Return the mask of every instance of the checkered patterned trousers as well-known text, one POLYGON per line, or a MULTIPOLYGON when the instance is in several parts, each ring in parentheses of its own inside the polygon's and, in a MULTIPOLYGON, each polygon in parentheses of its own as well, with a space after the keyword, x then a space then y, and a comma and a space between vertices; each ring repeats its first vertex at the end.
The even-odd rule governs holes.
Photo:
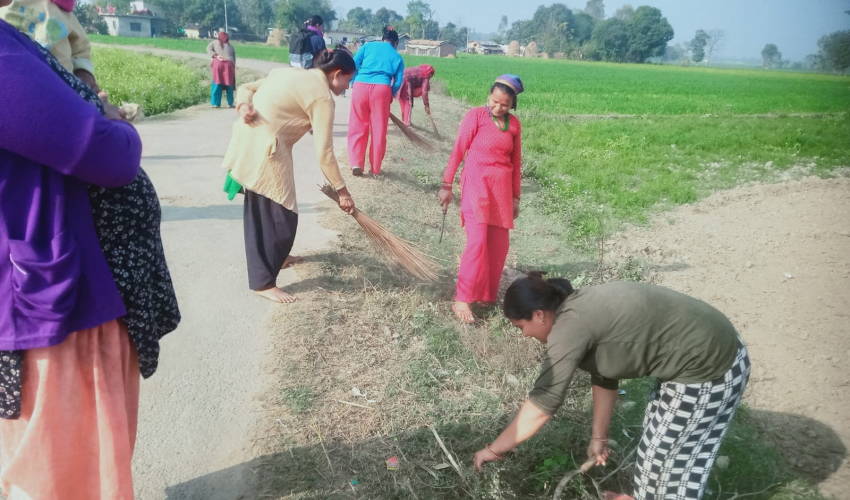
POLYGON ((704 494, 710 471, 718 452, 722 440, 734 415, 747 383, 750 372, 750 361, 746 348, 740 340, 736 361, 723 377, 711 382, 696 384, 683 384, 672 382, 659 383, 651 394, 644 421, 644 431, 638 450, 638 456, 634 480, 635 486, 634 499, 639 500, 700 500, 704 494))

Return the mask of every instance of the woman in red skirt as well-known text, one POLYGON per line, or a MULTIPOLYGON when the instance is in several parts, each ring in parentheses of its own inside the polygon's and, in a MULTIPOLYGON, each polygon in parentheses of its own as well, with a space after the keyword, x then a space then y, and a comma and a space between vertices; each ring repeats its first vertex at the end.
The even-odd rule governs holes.
POLYGON ((430 79, 435 75, 435 69, 431 65, 425 64, 418 66, 405 69, 403 81, 397 97, 401 108, 402 120, 406 125, 411 125, 411 113, 415 97, 421 97, 423 102, 426 114, 430 115, 429 97, 430 85, 430 79))
POLYGON ((452 199, 452 186, 458 166, 463 161, 464 167, 461 177, 461 220, 467 232, 467 243, 460 263, 454 312, 461 321, 472 323, 475 319, 469 305, 476 302, 496 303, 500 279, 509 248, 509 230, 514 228, 513 221, 519 215, 521 166, 521 125, 518 119, 509 113, 511 109, 516 109, 517 97, 524 89, 520 78, 515 75, 501 75, 492 86, 487 106, 471 109, 463 120, 444 175, 442 188, 439 194, 441 207, 446 211, 452 199))

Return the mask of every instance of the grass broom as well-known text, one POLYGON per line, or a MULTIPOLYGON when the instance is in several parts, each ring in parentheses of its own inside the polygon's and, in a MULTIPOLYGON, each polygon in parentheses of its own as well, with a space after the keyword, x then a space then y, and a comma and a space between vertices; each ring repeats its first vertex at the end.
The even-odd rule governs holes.
MULTIPOLYGON (((367 215, 355 208, 353 216, 358 223, 363 229, 366 235, 378 253, 386 262, 400 266, 412 275, 425 281, 432 282, 438 278, 438 266, 433 259, 414 248, 412 244, 396 236, 367 215)), ((326 184, 321 187, 321 191, 335 202, 339 203, 339 194, 332 186, 326 184)))
POLYGON ((436 147, 430 142, 425 139, 418 134, 410 127, 406 125, 396 116, 392 113, 390 113, 390 118, 393 122, 402 132, 409 141, 415 146, 426 152, 432 153, 437 151, 436 147))
POLYGON ((435 122, 429 110, 426 113, 430 121, 431 126, 434 133, 438 139, 441 139, 441 136, 438 130, 435 122))

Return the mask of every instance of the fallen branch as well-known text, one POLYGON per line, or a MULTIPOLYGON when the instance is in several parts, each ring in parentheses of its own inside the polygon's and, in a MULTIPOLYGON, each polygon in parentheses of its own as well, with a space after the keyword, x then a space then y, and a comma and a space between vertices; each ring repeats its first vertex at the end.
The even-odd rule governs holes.
POLYGON ((439 445, 447 457, 449 461, 458 474, 463 480, 463 475, 458 465, 454 459, 445 446, 442 440, 433 426, 430 427, 430 428, 436 439, 439 445))
POLYGON ((349 402, 342 400, 337 400, 339 403, 347 405, 366 409, 373 410, 376 408, 354 403, 349 402))
POLYGON ((587 473, 596 463, 596 457, 592 457, 587 460, 580 468, 569 472, 561 479, 556 488, 553 498, 553 500, 560 500, 563 491, 571 479, 578 475, 587 473))
MULTIPOLYGON (((313 421, 313 426, 319 440, 322 448, 327 460, 332 473, 335 474, 333 467, 322 438, 321 434, 315 421, 313 421)), ((321 476, 321 472, 320 473, 321 476)))

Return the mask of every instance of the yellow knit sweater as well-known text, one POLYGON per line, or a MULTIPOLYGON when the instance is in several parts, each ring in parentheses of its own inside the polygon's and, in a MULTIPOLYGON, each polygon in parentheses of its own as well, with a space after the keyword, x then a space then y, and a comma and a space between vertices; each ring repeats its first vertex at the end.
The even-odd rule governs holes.
POLYGON ((264 79, 240 86, 237 93, 237 105, 250 102, 258 113, 258 126, 246 125, 240 117, 233 127, 231 140, 223 161, 223 167, 230 171, 232 177, 246 189, 266 197, 297 213, 297 205, 294 178, 292 148, 312 127, 319 165, 324 175, 335 189, 345 187, 333 149, 333 127, 335 104, 325 73, 317 69, 284 68, 274 70, 264 79))
POLYGON ((0 19, 4 20, 29 36, 51 52, 68 71, 73 72, 79 68, 94 75, 94 68, 91 58, 91 47, 89 39, 79 22, 73 13, 65 12, 49 0, 14 0, 9 6, 0 8, 0 19))

